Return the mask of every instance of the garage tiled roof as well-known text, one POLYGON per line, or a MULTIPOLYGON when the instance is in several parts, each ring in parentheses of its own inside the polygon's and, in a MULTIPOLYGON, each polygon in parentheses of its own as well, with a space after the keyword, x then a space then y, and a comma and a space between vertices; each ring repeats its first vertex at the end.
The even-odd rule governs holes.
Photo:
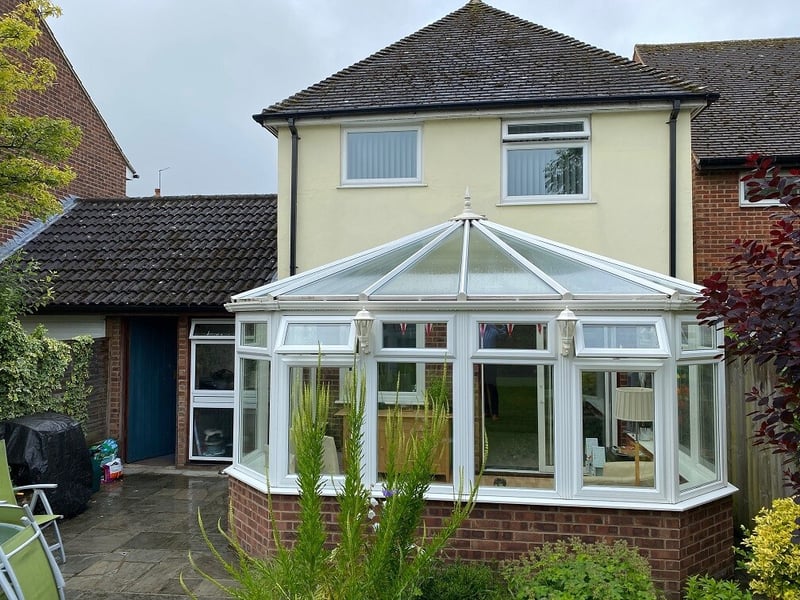
POLYGON ((595 102, 693 96, 705 99, 704 89, 507 13, 482 2, 472 1, 437 21, 359 62, 296 94, 263 110, 255 119, 261 122, 280 117, 400 111, 468 108, 477 104, 488 107, 595 102))
POLYGON ((193 196, 79 200, 58 219, 23 247, 27 258, 38 260, 42 270, 56 270, 54 301, 47 307, 48 312, 58 309, 96 309, 115 310, 168 308, 172 309, 219 308, 234 294, 271 281, 276 273, 276 222, 277 204, 275 195, 231 195, 227 196, 193 196))
POLYGON ((800 69, 800 38, 784 38, 653 45, 642 44, 635 47, 635 56, 644 63, 706 86, 720 95, 720 99, 694 120, 692 134, 693 150, 701 167, 740 161, 753 152, 782 157, 800 158, 800 87, 798 80, 800 69))

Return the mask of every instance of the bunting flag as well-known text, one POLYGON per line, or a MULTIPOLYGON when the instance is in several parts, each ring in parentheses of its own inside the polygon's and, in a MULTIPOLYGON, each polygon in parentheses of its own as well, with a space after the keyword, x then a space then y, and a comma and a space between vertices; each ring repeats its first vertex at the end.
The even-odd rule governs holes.
POLYGON ((400 323, 400 329, 401 335, 405 336, 407 329, 407 323, 403 323, 400 323))
POLYGON ((487 326, 486 323, 480 323, 479 326, 479 348, 483 348, 483 342, 486 329, 487 326))
POLYGON ((537 323, 537 332, 540 334, 542 334, 543 330, 543 324, 539 323, 538 325, 537 323))
POLYGON ((514 324, 512 323, 508 323, 506 326, 508 336, 511 336, 513 332, 514 326, 514 324))

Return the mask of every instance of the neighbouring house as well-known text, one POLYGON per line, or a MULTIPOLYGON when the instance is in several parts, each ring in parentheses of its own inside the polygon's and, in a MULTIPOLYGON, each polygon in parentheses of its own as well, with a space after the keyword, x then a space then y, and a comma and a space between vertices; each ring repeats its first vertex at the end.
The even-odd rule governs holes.
MULTIPOLYGON (((14 106, 24 115, 35 116, 47 115, 53 117, 68 119, 82 129, 82 142, 67 162, 77 174, 76 179, 65 189, 57 190, 57 195, 63 197, 76 196, 85 198, 120 197, 126 195, 126 182, 129 178, 138 176, 61 48, 47 24, 43 21, 42 33, 32 55, 48 58, 57 68, 57 77, 54 85, 41 93, 23 93, 14 106)), ((34 236, 42 225, 39 221, 19 223, 0 223, 0 259, 34 236)), ((0 15, 9 12, 18 4, 18 0, 0 0, 0 15)))
MULTIPOLYGON (((800 94, 797 84, 797 74, 800 67, 800 38, 782 38, 671 44, 640 44, 635 47, 633 59, 705 86, 720 94, 720 99, 694 118, 692 125, 694 276, 698 283, 713 273, 726 270, 730 245, 736 238, 767 240, 776 217, 788 211, 773 201, 748 202, 740 179, 747 171, 745 164, 748 154, 755 152, 772 157, 785 169, 800 167, 800 124, 797 119, 800 94)), ((753 424, 748 415, 751 409, 744 400, 746 393, 754 386, 770 388, 772 377, 768 369, 750 364, 738 364, 729 370, 727 385, 730 458, 730 480, 743 491, 735 497, 734 513, 737 522, 749 527, 753 516, 775 498, 787 496, 791 491, 784 485, 782 457, 752 446, 753 424)))
POLYGON ((713 273, 726 270, 729 247, 734 239, 767 239, 779 205, 771 201, 748 202, 740 179, 747 171, 745 164, 748 155, 754 152, 775 158, 778 164, 788 168, 800 167, 800 125, 797 116, 800 94, 797 83, 797 74, 800 67, 800 38, 781 38, 670 44, 637 44, 634 50, 634 60, 705 86, 721 95, 719 100, 695 117, 691 127, 692 141, 694 252, 694 278, 699 282, 713 273))
POLYGON ((228 469, 237 538, 252 552, 268 552, 272 539, 265 492, 272 491, 277 527, 291 540, 298 518, 296 475, 288 430, 295 384, 324 382, 332 389, 326 446, 326 494, 335 495, 344 427, 343 379, 356 358, 367 377, 364 480, 378 495, 386 465, 383 429, 387 410, 399 403, 410 432, 423 395, 446 372, 445 385, 451 400, 450 435, 442 441, 426 510, 426 525, 436 528, 461 482, 481 485, 475 514, 452 543, 452 556, 485 561, 508 558, 549 540, 571 536, 627 540, 639 546, 653 564, 655 579, 670 598, 679 598, 683 582, 693 573, 726 574, 732 570, 733 518, 726 460, 723 370, 716 331, 696 325, 694 299, 701 289, 692 283, 691 119, 717 98, 704 88, 591 46, 475 1, 361 61, 253 116, 279 140, 278 282, 236 294, 228 307, 236 315, 235 435, 233 464, 228 469))
POLYGON ((231 462, 233 436, 234 320, 223 306, 235 292, 272 281, 275 274, 276 199, 274 195, 234 195, 99 199, 78 199, 23 248, 28 258, 38 261, 42 269, 56 271, 53 302, 23 322, 31 326, 41 322, 53 338, 68 339, 79 334, 91 334, 95 340, 92 369, 94 386, 86 435, 90 442, 109 436, 119 439, 122 456, 128 462, 167 456, 179 467, 195 460, 231 462))

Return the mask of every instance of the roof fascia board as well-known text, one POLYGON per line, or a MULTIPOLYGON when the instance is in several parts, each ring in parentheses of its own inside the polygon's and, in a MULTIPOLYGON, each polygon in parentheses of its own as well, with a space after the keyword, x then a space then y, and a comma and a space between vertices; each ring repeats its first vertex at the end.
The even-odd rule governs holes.
MULTIPOLYGON (((400 121, 443 120, 495 117, 520 117, 594 113, 601 112, 646 112, 672 109, 671 101, 648 98, 639 101, 573 104, 548 104, 522 103, 526 105, 502 107, 476 104, 463 109, 440 107, 421 108, 417 109, 406 107, 394 109, 390 107, 366 111, 324 111, 289 113, 278 115, 253 114, 253 119, 276 136, 279 128, 286 125, 288 119, 301 119, 307 125, 351 124, 400 121)), ((707 106, 707 100, 694 98, 681 103, 681 108, 692 111, 698 111, 707 106)))

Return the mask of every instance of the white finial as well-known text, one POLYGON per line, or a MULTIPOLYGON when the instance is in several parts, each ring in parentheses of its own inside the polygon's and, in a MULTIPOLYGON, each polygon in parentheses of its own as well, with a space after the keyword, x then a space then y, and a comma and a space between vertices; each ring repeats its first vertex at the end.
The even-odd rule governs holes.
POLYGON ((470 190, 468 186, 467 186, 465 191, 464 202, 464 212, 466 213, 471 212, 471 199, 470 190))
POLYGON ((467 186, 465 191, 464 200, 464 209, 461 215, 452 218, 451 220, 480 220, 485 219, 485 216, 476 214, 472 211, 471 200, 471 196, 469 187, 467 186))

